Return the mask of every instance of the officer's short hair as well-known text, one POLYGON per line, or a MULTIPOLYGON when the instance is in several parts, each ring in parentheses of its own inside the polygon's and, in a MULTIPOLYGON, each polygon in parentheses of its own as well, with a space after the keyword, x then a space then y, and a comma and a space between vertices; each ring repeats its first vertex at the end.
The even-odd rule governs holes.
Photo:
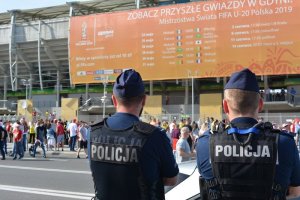
POLYGON ((137 105, 140 103, 141 103, 141 102, 145 96, 146 95, 140 95, 138 96, 126 98, 121 98, 117 96, 116 97, 117 100, 119 104, 120 104, 127 107, 137 105))
POLYGON ((258 108, 260 96, 260 94, 256 92, 243 90, 237 89, 228 89, 224 91, 224 98, 228 103, 228 105, 234 113, 239 114, 251 114, 255 113, 257 108, 258 108))

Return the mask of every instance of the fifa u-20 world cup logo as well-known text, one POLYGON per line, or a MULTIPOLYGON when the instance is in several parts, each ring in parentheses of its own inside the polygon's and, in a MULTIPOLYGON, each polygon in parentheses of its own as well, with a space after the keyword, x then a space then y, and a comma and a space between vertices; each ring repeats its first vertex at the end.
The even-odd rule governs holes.
POLYGON ((82 40, 86 40, 87 38, 87 23, 85 22, 83 22, 81 26, 81 32, 82 40))

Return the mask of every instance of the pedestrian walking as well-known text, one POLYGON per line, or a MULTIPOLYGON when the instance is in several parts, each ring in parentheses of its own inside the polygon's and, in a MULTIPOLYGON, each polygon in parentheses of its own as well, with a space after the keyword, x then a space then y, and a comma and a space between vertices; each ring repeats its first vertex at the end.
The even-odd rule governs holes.
POLYGON ((78 135, 79 147, 77 151, 77 158, 80 158, 80 155, 79 155, 82 148, 84 151, 86 156, 84 157, 86 158, 88 157, 87 150, 87 131, 88 131, 86 127, 86 124, 82 122, 81 123, 79 126, 79 133, 78 135))
POLYGON ((6 130, 8 134, 9 138, 9 142, 12 143, 13 143, 13 131, 12 133, 13 129, 11 122, 8 120, 7 119, 5 126, 6 124, 6 130))
POLYGON ((65 132, 63 124, 63 122, 59 119, 57 123, 56 129, 57 137, 56 147, 59 152, 59 148, 61 145, 61 150, 64 151, 64 136, 65 132))
POLYGON ((21 130, 20 131, 20 126, 21 125, 17 124, 16 123, 15 128, 13 131, 14 137, 14 149, 13 156, 14 154, 13 160, 16 160, 17 159, 17 155, 19 155, 19 159, 22 159, 24 157, 24 153, 22 140, 23 134, 21 130))
POLYGON ((52 127, 50 123, 49 122, 46 126, 47 132, 46 137, 47 135, 47 151, 49 150, 53 151, 53 147, 54 149, 56 145, 55 140, 55 132, 52 127))
POLYGON ((27 137, 29 129, 29 127, 26 120, 24 119, 26 118, 22 118, 20 121, 21 125, 20 123, 20 129, 23 133, 22 137, 22 141, 23 151, 26 151, 27 149, 27 137))
POLYGON ((44 125, 43 120, 41 120, 38 122, 38 126, 37 126, 35 131, 36 133, 36 137, 35 141, 34 148, 33 152, 32 157, 35 157, 37 148, 39 145, 42 149, 43 153, 43 157, 46 158, 46 154, 44 141, 46 132, 45 129, 44 125))
POLYGON ((75 151, 76 140, 77 138, 78 128, 77 123, 77 119, 73 119, 71 123, 69 124, 68 129, 70 136, 70 151, 75 151))
POLYGON ((294 88, 293 86, 290 91, 291 99, 291 103, 294 104, 295 102, 295 97, 297 93, 295 89, 294 88))
POLYGON ((29 142, 30 144, 34 144, 35 140, 35 123, 34 122, 30 122, 29 125, 29 142))

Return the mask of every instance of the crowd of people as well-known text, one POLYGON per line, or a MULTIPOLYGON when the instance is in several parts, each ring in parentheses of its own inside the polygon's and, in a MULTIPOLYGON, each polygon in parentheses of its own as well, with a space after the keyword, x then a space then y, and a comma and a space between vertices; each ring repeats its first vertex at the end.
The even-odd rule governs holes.
MULTIPOLYGON (((195 158, 195 146, 198 138, 202 136, 205 131, 209 130, 212 132, 223 130, 229 126, 228 120, 223 120, 215 119, 212 117, 208 117, 201 123, 193 121, 193 123, 189 117, 184 119, 179 120, 174 120, 171 122, 165 121, 161 121, 155 118, 151 119, 150 124, 161 128, 165 130, 168 137, 173 148, 174 155, 176 159, 177 163, 187 161, 195 158)), ((296 144, 300 147, 300 119, 295 119, 295 120, 282 123, 283 124, 272 123, 274 129, 276 129, 287 132, 289 134, 294 137, 296 144)), ((261 118, 259 120, 260 122, 265 119, 261 118)))
POLYGON ((268 102, 277 101, 287 101, 291 103, 294 103, 295 97, 297 94, 297 92, 295 88, 294 87, 290 87, 292 88, 288 90, 284 88, 278 89, 272 89, 268 88, 265 90, 261 90, 259 91, 261 96, 264 100, 264 101, 268 102))
MULTIPOLYGON (((13 123, 8 120, 4 122, 0 121, 0 148, 1 146, 0 152, 2 156, 2 160, 5 160, 6 155, 12 156, 14 160, 23 158, 26 151, 28 150, 30 156, 35 157, 38 147, 42 148, 43 156, 46 159, 46 151, 64 151, 64 146, 69 144, 70 151, 76 152, 76 157, 80 159, 80 153, 82 149, 85 153, 87 159, 87 138, 90 131, 90 126, 85 122, 78 121, 74 118, 71 122, 59 120, 45 120, 41 119, 36 122, 27 122, 24 117, 13 123), (9 155, 7 148, 7 143, 13 143, 13 148, 9 155), (78 148, 75 150, 75 145, 78 148)), ((149 122, 150 124, 161 128, 165 130, 168 137, 173 148, 175 158, 178 163, 195 158, 195 146, 198 137, 202 136, 206 130, 216 131, 225 129, 228 125, 228 121, 215 119, 213 117, 209 117, 202 122, 204 123, 194 122, 193 123, 189 117, 178 121, 174 120, 170 122, 166 121, 161 121, 154 118, 149 122)), ((297 145, 300 146, 300 120, 296 119, 291 122, 286 122, 282 124, 277 124, 273 123, 273 128, 285 131, 294 136, 297 145)))
POLYGON ((78 158, 80 158, 80 153, 82 149, 85 152, 86 158, 88 157, 87 152, 87 138, 90 130, 90 126, 85 122, 74 119, 70 122, 59 119, 47 120, 40 119, 37 121, 28 122, 25 118, 21 118, 21 119, 14 122, 8 120, 4 122, 0 120, 0 152, 2 156, 2 160, 6 160, 6 154, 14 158, 12 160, 21 159, 25 156, 25 152, 28 151, 30 156, 35 157, 39 146, 42 150, 43 154, 42 156, 46 158, 47 151, 64 151, 64 146, 69 144, 70 151, 75 152, 74 154, 78 158), (13 147, 11 152, 8 152, 8 143, 13 143, 13 147))

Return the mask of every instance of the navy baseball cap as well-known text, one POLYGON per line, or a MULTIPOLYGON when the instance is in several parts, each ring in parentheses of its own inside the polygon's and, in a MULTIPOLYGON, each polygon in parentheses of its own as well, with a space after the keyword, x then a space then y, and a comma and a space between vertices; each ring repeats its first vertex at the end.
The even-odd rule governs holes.
POLYGON ((229 89, 238 89, 246 91, 251 91, 259 93, 259 88, 257 80, 255 74, 247 68, 244 69, 238 72, 233 73, 230 78, 230 79, 226 85, 225 86, 224 90, 229 89))
POLYGON ((130 69, 121 73, 117 78, 114 84, 113 89, 113 94, 118 97, 121 98, 127 98, 139 96, 145 94, 145 88, 141 77, 140 74, 136 71, 132 69, 130 69))

